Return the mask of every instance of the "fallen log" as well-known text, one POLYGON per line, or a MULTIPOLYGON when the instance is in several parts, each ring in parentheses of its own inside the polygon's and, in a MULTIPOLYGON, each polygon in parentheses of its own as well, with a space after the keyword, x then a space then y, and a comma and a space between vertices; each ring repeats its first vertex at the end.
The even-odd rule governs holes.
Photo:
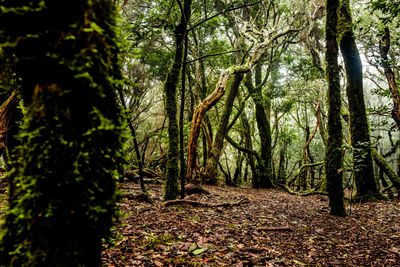
POLYGON ((161 203, 165 206, 169 206, 176 205, 185 204, 193 206, 210 207, 227 207, 238 206, 242 204, 249 203, 250 201, 246 198, 241 198, 241 199, 235 202, 229 202, 213 204, 204 202, 189 200, 182 199, 165 201, 165 202, 161 203))

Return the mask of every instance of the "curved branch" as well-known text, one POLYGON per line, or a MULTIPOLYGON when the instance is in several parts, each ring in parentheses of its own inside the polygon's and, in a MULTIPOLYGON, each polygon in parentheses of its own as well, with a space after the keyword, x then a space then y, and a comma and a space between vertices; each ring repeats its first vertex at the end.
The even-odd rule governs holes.
POLYGON ((242 147, 238 144, 231 138, 227 135, 225 135, 225 139, 235 148, 242 152, 250 154, 256 157, 257 161, 261 161, 261 159, 257 152, 256 152, 253 150, 246 148, 242 147))
POLYGON ((265 0, 261 0, 259 1, 242 5, 225 9, 217 13, 212 16, 205 19, 197 23, 190 28, 189 29, 188 31, 190 31, 204 23, 226 12, 232 11, 246 7, 252 6, 260 3, 264 1, 265 0))

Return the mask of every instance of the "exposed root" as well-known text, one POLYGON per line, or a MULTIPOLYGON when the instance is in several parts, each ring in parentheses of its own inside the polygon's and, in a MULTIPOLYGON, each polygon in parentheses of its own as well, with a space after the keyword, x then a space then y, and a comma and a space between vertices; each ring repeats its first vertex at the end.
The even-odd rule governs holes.
POLYGON ((285 184, 276 184, 279 186, 289 193, 289 194, 301 196, 319 195, 327 195, 327 192, 324 192, 318 189, 320 189, 320 184, 316 184, 318 185, 316 187, 309 190, 310 191, 302 192, 297 192, 292 190, 285 184))
POLYGON ((226 207, 239 206, 242 204, 249 203, 250 201, 246 198, 242 198, 237 201, 232 203, 230 202, 213 204, 209 203, 183 199, 183 200, 180 199, 176 200, 172 200, 166 201, 162 203, 165 206, 170 206, 174 205, 185 204, 193 206, 210 207, 226 207))

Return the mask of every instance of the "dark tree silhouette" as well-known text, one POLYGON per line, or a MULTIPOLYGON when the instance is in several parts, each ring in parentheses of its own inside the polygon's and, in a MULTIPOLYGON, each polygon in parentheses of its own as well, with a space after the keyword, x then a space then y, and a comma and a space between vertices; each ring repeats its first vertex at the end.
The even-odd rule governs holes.
POLYGON ((25 120, 18 137, 21 144, 13 153, 15 160, 11 176, 16 185, 2 229, 0 245, 0 261, 2 266, 101 266, 102 239, 109 237, 113 217, 116 211, 116 175, 123 162, 122 152, 121 111, 116 98, 115 87, 122 83, 117 54, 119 45, 117 39, 115 24, 116 11, 111 0, 73 1, 21 1, 5 0, 1 2, 0 25, 0 42, 5 56, 10 60, 8 64, 20 81, 18 89, 24 104, 25 120))

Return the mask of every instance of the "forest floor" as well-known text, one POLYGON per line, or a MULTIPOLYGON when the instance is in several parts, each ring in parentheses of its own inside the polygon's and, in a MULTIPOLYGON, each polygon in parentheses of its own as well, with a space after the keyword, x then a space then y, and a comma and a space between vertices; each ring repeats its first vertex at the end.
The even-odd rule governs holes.
MULTIPOLYGON (((114 247, 103 251, 103 266, 400 266, 400 200, 359 204, 352 204, 351 209, 347 204, 348 218, 340 218, 329 215, 327 197, 317 195, 304 197, 291 195, 283 191, 275 190, 261 190, 227 187, 203 187, 211 193, 189 195, 187 199, 207 204, 209 206, 176 205, 166 206, 162 201, 162 184, 147 184, 154 203, 150 203, 135 197, 141 194, 139 184, 125 183, 120 187, 124 197, 120 206, 122 213, 121 224, 115 231, 119 237, 114 247), (216 207, 219 203, 234 204, 216 207)), ((0 185, 0 217, 6 210, 6 202, 5 187, 0 185)))
POLYGON ((225 187, 203 187, 212 194, 197 194, 188 196, 188 199, 210 204, 208 206, 176 205, 166 206, 161 202, 162 186, 153 184, 147 186, 155 202, 147 203, 133 197, 140 194, 140 186, 132 183, 125 183, 121 186, 123 194, 127 196, 120 205, 123 213, 122 225, 119 229, 120 238, 115 247, 104 251, 102 260, 106 266, 323 266, 400 266, 400 200, 359 204, 353 204, 347 207, 349 217, 340 218, 329 215, 327 197, 315 195, 306 197, 291 195, 283 191, 275 190, 261 190, 225 187), (217 203, 235 203, 238 205, 214 207, 217 203))

